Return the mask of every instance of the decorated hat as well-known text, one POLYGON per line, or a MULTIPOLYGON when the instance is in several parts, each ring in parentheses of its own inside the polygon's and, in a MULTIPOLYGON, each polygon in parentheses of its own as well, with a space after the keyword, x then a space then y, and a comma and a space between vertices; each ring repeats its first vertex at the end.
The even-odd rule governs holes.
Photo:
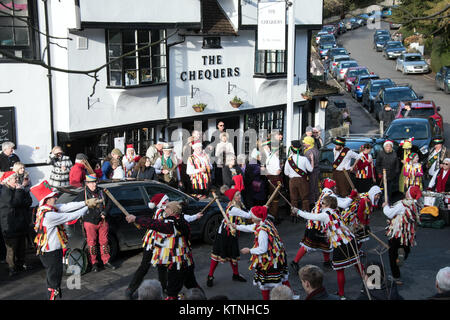
POLYGON ((443 144, 445 140, 444 139, 442 136, 436 136, 432 141, 433 144, 443 144))
POLYGON ((93 182, 97 181, 97 176, 94 174, 87 174, 85 180, 87 182, 93 182))
POLYGON ((418 155, 418 154, 414 152, 411 152, 407 158, 407 160, 406 158, 407 162, 412 162, 416 155, 417 157, 418 155))
POLYGON ((129 149, 134 149, 134 148, 133 144, 127 144, 126 147, 127 151, 129 149))
POLYGON ((333 143, 336 145, 345 146, 346 140, 345 138, 339 137, 335 137, 337 138, 333 139, 333 143))
POLYGON ((263 206, 253 206, 250 211, 252 215, 253 216, 257 218, 262 220, 263 222, 267 217, 267 207, 263 206))
POLYGON ((334 187, 335 185, 336 187, 336 182, 333 180, 329 178, 326 178, 323 182, 323 188, 327 188, 330 189, 334 187))
POLYGON ((151 199, 148 205, 150 209, 154 209, 156 207, 160 208, 161 207, 166 203, 170 200, 169 199, 168 196, 162 193, 157 193, 159 194, 155 194, 151 199))
POLYGON ((399 145, 404 149, 410 149, 412 148, 412 144, 414 140, 414 137, 410 137, 412 138, 406 139, 401 141, 399 145))
POLYGON ((394 145, 394 144, 392 140, 387 140, 383 143, 383 147, 385 147, 385 146, 390 144, 392 148, 394 145))
POLYGON ((173 145, 170 143, 164 143, 162 149, 165 150, 171 150, 173 149, 173 145))
POLYGON ((224 195, 228 197, 231 202, 233 200, 235 195, 239 190, 238 190, 234 188, 231 188, 227 190, 224 193, 224 195))
POLYGON ((296 150, 301 148, 302 146, 301 141, 299 140, 292 140, 291 143, 291 148, 296 150))
POLYGON ((43 205, 45 200, 49 198, 57 196, 59 194, 54 190, 56 189, 51 188, 47 181, 45 180, 40 183, 30 188, 30 192, 36 197, 39 202, 40 207, 41 206, 43 205))
POLYGON ((409 188, 408 191, 412 199, 418 200, 422 197, 422 193, 419 187, 414 185, 409 188))
POLYGON ((14 177, 16 176, 16 172, 12 171, 8 171, 4 173, 3 174, 0 178, 2 183, 6 183, 9 179, 14 177))

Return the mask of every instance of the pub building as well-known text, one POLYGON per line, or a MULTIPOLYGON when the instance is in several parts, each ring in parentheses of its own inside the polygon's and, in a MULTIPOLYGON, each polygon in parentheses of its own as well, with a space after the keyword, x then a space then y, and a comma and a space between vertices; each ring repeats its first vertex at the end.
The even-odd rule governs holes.
MULTIPOLYGON (((308 87, 310 62, 311 32, 321 28, 323 1, 296 0, 295 15, 295 66, 293 123, 285 124, 287 57, 286 51, 258 50, 257 43, 258 0, 136 0, 132 2, 113 0, 38 1, 34 0, 11 0, 9 7, 0 9, 10 15, 9 23, 0 24, 0 48, 24 60, 42 62, 57 68, 80 71, 92 70, 108 62, 114 61, 97 72, 97 82, 85 74, 61 72, 19 61, 0 55, 0 112, 12 110, 14 141, 17 147, 16 152, 36 182, 48 176, 50 168, 45 163, 53 146, 60 145, 73 160, 77 153, 85 153, 92 159, 103 159, 117 144, 121 136, 121 148, 132 143, 139 154, 145 154, 148 147, 159 139, 173 142, 176 152, 180 155, 183 141, 172 134, 176 129, 194 130, 194 126, 208 132, 206 141, 210 138, 218 121, 223 121, 227 129, 281 130, 284 134, 287 125, 292 126, 293 139, 299 139, 308 125, 325 127, 325 111, 321 109, 319 99, 327 94, 306 101, 301 95, 308 87), (236 108, 229 103, 236 95, 244 103, 236 108), (122 55, 150 43, 153 45, 130 55, 122 55), (206 104, 205 110, 194 110, 193 106, 199 103, 206 104), (22 26, 24 17, 30 22, 28 27, 22 26)), ((235 146, 237 153, 248 153, 249 145, 241 135, 235 146)))

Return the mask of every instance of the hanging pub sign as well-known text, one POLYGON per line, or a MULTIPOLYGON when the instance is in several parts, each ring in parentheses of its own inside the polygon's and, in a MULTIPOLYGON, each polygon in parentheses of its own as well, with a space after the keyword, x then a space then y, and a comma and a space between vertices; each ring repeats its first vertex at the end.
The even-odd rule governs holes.
POLYGON ((286 9, 286 4, 284 0, 283 1, 267 2, 258 2, 258 42, 257 44, 258 50, 285 50, 286 48, 286 9))

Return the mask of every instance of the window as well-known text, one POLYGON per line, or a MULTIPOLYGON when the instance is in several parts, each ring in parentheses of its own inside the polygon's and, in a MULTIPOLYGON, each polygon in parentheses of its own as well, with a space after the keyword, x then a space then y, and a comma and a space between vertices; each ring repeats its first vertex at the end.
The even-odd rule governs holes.
MULTIPOLYGON (((265 129, 267 134, 276 131, 283 133, 284 127, 283 128, 284 120, 284 110, 276 110, 278 111, 273 111, 258 113, 246 114, 244 118, 244 131, 251 129, 255 129, 260 135, 259 131, 265 129)), ((249 154, 250 150, 250 138, 245 136, 244 149, 245 154, 249 154)))
POLYGON ((34 59, 36 56, 37 47, 34 40, 34 33, 30 27, 36 24, 37 19, 34 17, 32 5, 35 1, 23 0, 11 0, 7 2, 0 2, 0 49, 6 50, 10 53, 22 58, 30 59, 34 59))
POLYGON ((183 201, 187 198, 180 193, 175 190, 168 187, 160 186, 156 185, 152 185, 150 186, 146 186, 145 188, 150 199, 155 195, 159 193, 163 193, 168 196, 171 202, 172 201, 183 201))
MULTIPOLYGON (((163 83, 167 82, 166 73, 166 41, 164 40, 157 44, 119 59, 108 66, 108 84, 112 87, 121 87, 134 86, 163 83)), ((108 61, 112 61, 127 53, 143 47, 149 44, 166 38, 166 30, 107 30, 108 43, 107 48, 108 61)))
POLYGON ((217 48, 222 48, 221 43, 221 38, 219 37, 204 37, 203 40, 203 44, 202 48, 206 48, 210 49, 217 48))
POLYGON ((256 54, 255 61, 255 74, 262 74, 266 75, 273 74, 286 74, 286 50, 256 50, 255 53, 256 54))

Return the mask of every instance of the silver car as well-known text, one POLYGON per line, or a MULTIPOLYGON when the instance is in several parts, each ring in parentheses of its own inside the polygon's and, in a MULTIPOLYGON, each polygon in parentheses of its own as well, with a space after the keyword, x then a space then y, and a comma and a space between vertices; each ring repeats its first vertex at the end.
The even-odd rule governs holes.
POLYGON ((430 69, 429 65, 425 61, 423 57, 420 53, 402 53, 396 61, 396 71, 402 71, 403 74, 414 73, 429 73, 430 69))
POLYGON ((358 65, 357 61, 353 60, 348 60, 343 61, 340 61, 336 67, 334 71, 334 75, 337 80, 339 81, 343 81, 348 68, 353 67, 357 67, 358 65))
POLYGON ((338 56, 333 56, 332 60, 330 61, 329 68, 329 72, 332 74, 334 74, 335 71, 334 71, 337 66, 339 62, 343 61, 347 61, 351 60, 349 55, 336 55, 338 56))

